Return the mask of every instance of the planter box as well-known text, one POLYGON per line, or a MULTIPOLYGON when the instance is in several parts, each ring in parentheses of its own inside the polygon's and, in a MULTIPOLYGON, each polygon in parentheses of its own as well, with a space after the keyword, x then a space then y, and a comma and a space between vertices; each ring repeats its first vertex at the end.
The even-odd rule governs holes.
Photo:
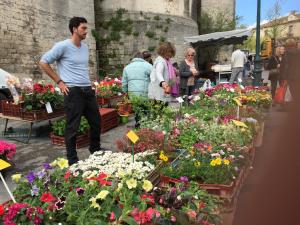
POLYGON ((113 100, 117 100, 123 97, 123 95, 114 95, 116 96, 106 97, 101 97, 97 96, 97 101, 99 105, 99 106, 111 104, 112 99, 113 100))
MULTIPOLYGON (((218 196, 223 200, 224 204, 223 212, 232 212, 235 208, 239 193, 246 177, 245 168, 240 171, 239 175, 236 179, 236 180, 232 182, 228 185, 222 184, 209 184, 199 183, 199 187, 205 190, 207 190, 208 193, 213 194, 218 196)), ((181 181, 177 179, 168 177, 163 175, 160 175, 160 181, 162 185, 180 183, 181 181)))
MULTIPOLYGON (((89 145, 90 141, 90 137, 89 132, 88 133, 80 135, 77 136, 76 141, 76 148, 78 149, 89 145)), ((59 136, 55 135, 51 132, 50 134, 51 142, 53 145, 65 146, 65 140, 64 136, 59 136)))
POLYGON ((103 133, 113 128, 118 126, 118 114, 116 109, 110 108, 100 108, 99 111, 101 118, 101 133, 103 133))
POLYGON ((20 104, 14 104, 11 102, 5 101, 7 100, 2 100, 1 103, 2 111, 3 115, 8 116, 17 117, 21 118, 22 116, 22 105, 20 104))
POLYGON ((51 113, 47 113, 46 109, 35 110, 27 111, 23 111, 22 115, 22 119, 32 121, 41 120, 45 120, 58 117, 64 115, 64 109, 62 108, 58 108, 60 109, 53 109, 53 112, 51 113))

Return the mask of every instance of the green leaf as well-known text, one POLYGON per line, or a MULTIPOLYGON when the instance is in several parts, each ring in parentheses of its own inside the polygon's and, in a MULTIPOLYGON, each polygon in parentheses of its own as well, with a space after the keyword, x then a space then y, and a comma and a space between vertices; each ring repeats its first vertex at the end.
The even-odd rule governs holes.
POLYGON ((133 218, 129 217, 126 217, 122 219, 126 224, 131 225, 138 225, 138 224, 133 218))

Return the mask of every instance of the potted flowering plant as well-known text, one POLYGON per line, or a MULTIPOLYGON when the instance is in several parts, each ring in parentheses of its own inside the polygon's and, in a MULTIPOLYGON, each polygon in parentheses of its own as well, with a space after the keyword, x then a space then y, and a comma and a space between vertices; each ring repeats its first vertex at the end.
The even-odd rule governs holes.
POLYGON ((108 77, 105 77, 104 80, 100 81, 98 85, 97 84, 95 88, 96 90, 96 97, 97 95, 98 103, 101 105, 108 104, 110 99, 113 98, 117 98, 122 95, 121 93, 122 91, 121 80, 117 79, 119 78, 112 79, 108 77))
POLYGON ((8 161, 12 160, 16 152, 16 145, 14 144, 8 143, 10 142, 2 141, 0 139, 0 159, 2 159, 6 161, 8 161))

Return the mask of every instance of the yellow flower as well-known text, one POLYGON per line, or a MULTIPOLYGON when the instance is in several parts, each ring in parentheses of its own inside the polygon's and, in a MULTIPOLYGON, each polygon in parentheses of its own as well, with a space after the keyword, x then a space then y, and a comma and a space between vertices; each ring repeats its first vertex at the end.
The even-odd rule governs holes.
POLYGON ((230 161, 226 159, 224 159, 223 162, 225 165, 229 165, 230 163, 230 161))
POLYGON ((137 184, 137 181, 134 179, 132 178, 128 180, 127 179, 126 183, 129 189, 136 188, 137 184))
POLYGON ((200 161, 195 161, 195 164, 194 162, 195 167, 200 167, 201 164, 200 161))
POLYGON ((168 158, 169 157, 165 156, 161 159, 165 162, 169 161, 168 160, 168 158))
POLYGON ((57 160, 54 160, 51 164, 50 162, 50 166, 53 167, 57 166, 57 160))
POLYGON ((60 168, 61 169, 68 168, 69 164, 68 166, 68 161, 66 159, 60 158, 59 157, 57 164, 60 168))
POLYGON ((96 208, 98 208, 99 211, 101 208, 99 204, 97 202, 97 198, 93 197, 88 200, 91 202, 92 202, 91 205, 91 207, 96 208))
POLYGON ((118 187, 116 191, 118 191, 118 192, 122 189, 123 185, 122 183, 118 183, 118 187))
POLYGON ((109 193, 110 192, 106 190, 102 190, 96 197, 96 199, 102 199, 102 200, 106 198, 106 197, 109 193))
POLYGON ((210 163, 210 165, 214 167, 216 164, 215 160, 212 160, 210 163))
POLYGON ((119 171, 118 174, 119 177, 121 178, 125 176, 127 174, 123 171, 119 171))
POLYGON ((218 158, 215 159, 216 166, 217 165, 221 165, 222 163, 222 159, 218 157, 218 158))
POLYGON ((152 183, 148 180, 144 180, 144 182, 142 188, 147 192, 151 191, 153 188, 153 187, 152 183))
POLYGON ((12 180, 16 183, 18 183, 20 180, 22 175, 20 174, 15 174, 11 176, 12 180))

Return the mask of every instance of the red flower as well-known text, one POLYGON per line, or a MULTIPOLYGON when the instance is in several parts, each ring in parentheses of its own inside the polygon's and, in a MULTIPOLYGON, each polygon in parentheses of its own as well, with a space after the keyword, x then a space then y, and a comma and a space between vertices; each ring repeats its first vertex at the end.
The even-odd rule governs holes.
POLYGON ((56 201, 56 198, 50 193, 43 193, 40 199, 42 202, 50 203, 56 201))
POLYGON ((108 181, 104 178, 107 178, 107 175, 105 173, 101 173, 96 177, 88 178, 88 180, 97 181, 98 181, 101 186, 104 186, 109 185, 109 186, 113 183, 110 181, 108 181))
POLYGON ((3 205, 0 205, 0 216, 4 215, 5 211, 5 209, 3 205))
POLYGON ((205 203, 204 202, 200 202, 199 205, 199 209, 202 209, 206 207, 205 203))
POLYGON ((38 93, 41 93, 43 89, 43 85, 38 83, 35 83, 33 86, 33 90, 38 93))
POLYGON ((65 181, 67 181, 70 176, 71 176, 71 172, 69 171, 67 171, 64 176, 65 181))
POLYGON ((156 204, 155 203, 154 197, 150 195, 144 194, 142 196, 141 194, 141 199, 144 200, 146 200, 147 204, 152 205, 156 204))

